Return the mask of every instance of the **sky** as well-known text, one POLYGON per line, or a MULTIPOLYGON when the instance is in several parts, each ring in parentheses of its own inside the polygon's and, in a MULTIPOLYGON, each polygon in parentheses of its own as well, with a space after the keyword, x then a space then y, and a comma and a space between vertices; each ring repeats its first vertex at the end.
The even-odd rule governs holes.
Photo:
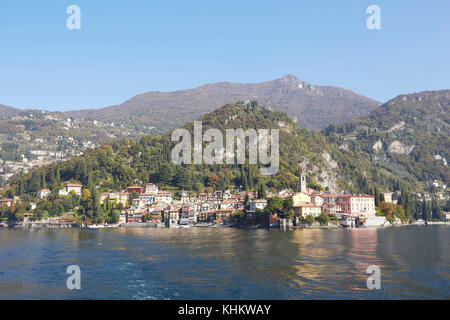
POLYGON ((407 0, 276 1, 230 0, 225 1, 207 0, 156 1, 52 0, 29 1, 19 0, 1 0, 0 5, 0 104, 21 108, 38 108, 52 111, 101 107, 119 104, 137 94, 149 91, 169 91, 192 88, 208 83, 225 81, 251 83, 272 80, 290 73, 311 84, 339 86, 382 102, 401 94, 450 88, 450 0, 425 1, 407 0), (381 14, 381 30, 369 30, 365 24, 369 16, 365 11, 370 4, 379 6, 381 14), (66 11, 71 4, 80 7, 81 29, 69 30, 65 21, 71 16, 66 11))

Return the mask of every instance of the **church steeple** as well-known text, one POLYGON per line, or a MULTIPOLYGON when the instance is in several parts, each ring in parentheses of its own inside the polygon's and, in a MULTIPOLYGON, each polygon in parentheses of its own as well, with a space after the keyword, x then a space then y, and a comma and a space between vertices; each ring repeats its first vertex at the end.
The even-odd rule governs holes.
POLYGON ((304 172, 304 168, 302 167, 301 167, 299 179, 299 192, 304 193, 306 193, 306 176, 304 172))

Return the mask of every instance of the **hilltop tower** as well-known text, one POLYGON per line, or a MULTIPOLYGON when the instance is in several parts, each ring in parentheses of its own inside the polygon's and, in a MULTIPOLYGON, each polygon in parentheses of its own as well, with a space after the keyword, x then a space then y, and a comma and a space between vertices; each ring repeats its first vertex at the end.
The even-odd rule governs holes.
POLYGON ((304 193, 306 193, 307 189, 306 184, 306 176, 304 172, 304 168, 302 167, 301 167, 299 179, 299 192, 304 193))

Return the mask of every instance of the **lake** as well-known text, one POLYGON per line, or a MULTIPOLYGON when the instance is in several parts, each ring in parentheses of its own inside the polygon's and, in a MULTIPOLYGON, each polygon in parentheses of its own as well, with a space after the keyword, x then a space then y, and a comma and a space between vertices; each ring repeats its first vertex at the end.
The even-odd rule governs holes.
POLYGON ((30 230, 0 229, 0 299, 439 299, 450 299, 450 227, 445 225, 430 226, 412 226, 382 229, 345 229, 249 230, 230 228, 146 228, 30 230), (81 290, 69 290, 66 286, 67 275, 66 268, 71 265, 79 265, 81 272, 81 290), (367 269, 372 264, 381 269, 381 290, 368 290, 366 283, 368 276, 367 269))

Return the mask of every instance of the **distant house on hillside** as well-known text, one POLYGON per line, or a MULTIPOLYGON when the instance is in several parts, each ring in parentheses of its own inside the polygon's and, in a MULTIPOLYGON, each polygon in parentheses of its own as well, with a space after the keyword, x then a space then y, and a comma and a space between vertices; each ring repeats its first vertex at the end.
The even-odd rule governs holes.
POLYGON ((69 195, 71 191, 73 191, 79 196, 81 196, 81 192, 82 186, 83 185, 79 184, 68 183, 67 185, 66 183, 65 189, 63 189, 59 190, 59 195, 61 196, 65 196, 69 195))
POLYGON ((143 187, 137 186, 131 186, 127 188, 127 192, 130 193, 132 193, 134 191, 138 193, 139 194, 143 193, 143 187))
POLYGON ((150 194, 157 194, 159 190, 159 188, 156 184, 150 183, 146 185, 145 193, 150 194))
POLYGON ((0 199, 0 207, 4 206, 5 205, 9 207, 12 205, 13 201, 13 199, 0 199))
POLYGON ((37 191, 37 196, 41 199, 46 198, 49 194, 50 196, 51 191, 48 189, 42 189, 37 191))

